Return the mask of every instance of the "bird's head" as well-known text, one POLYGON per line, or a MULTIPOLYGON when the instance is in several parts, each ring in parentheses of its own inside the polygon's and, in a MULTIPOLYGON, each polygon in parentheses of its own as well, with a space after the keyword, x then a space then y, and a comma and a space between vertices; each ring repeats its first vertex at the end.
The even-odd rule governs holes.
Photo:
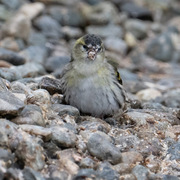
POLYGON ((102 41, 99 36, 92 34, 88 34, 78 39, 75 44, 72 51, 72 56, 73 60, 86 61, 92 61, 90 62, 97 61, 103 61, 105 56, 104 50, 104 46, 102 42, 102 41))

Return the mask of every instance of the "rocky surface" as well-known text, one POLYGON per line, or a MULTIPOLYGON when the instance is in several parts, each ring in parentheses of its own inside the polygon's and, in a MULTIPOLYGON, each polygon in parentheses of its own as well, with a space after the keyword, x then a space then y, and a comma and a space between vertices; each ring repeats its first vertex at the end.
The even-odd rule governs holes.
POLYGON ((119 180, 176 180, 180 178, 180 42, 180 4, 178 0, 131 0, 127 1, 115 0, 70 0, 66 1, 60 0, 0 0, 0 7, 0 143, 0 179, 23 180, 71 180, 90 179, 119 180), (63 68, 70 60, 71 47, 75 40, 86 33, 92 33, 99 34, 102 38, 106 48, 106 56, 119 64, 118 70, 121 74, 122 80, 130 101, 127 112, 115 118, 100 119, 88 116, 82 116, 77 108, 63 104, 63 96, 58 78, 63 68))

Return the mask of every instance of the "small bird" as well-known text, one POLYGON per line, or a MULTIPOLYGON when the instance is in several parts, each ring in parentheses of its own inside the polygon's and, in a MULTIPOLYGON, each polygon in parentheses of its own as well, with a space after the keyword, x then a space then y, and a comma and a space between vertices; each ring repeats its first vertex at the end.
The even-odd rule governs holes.
POLYGON ((102 118, 105 117, 113 116, 114 114, 124 110, 126 102, 126 94, 121 82, 120 74, 117 72, 115 67, 106 60, 105 55, 105 49, 101 39, 99 36, 92 34, 87 34, 76 41, 73 47, 71 57, 71 61, 65 68, 62 73, 61 78, 61 83, 64 96, 65 103, 66 103, 78 108, 80 112, 84 114, 102 118))

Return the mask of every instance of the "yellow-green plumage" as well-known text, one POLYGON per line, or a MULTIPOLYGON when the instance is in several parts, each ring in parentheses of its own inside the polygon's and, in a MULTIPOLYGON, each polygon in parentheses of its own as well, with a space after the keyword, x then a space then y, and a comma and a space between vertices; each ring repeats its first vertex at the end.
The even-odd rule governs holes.
POLYGON ((122 86, 119 82, 119 78, 115 69, 111 64, 106 61, 105 56, 104 47, 101 40, 98 36, 89 34, 77 40, 73 48, 72 53, 72 61, 67 66, 63 72, 61 77, 62 85, 64 93, 64 98, 66 103, 76 107, 83 113, 91 115, 96 117, 100 117, 108 115, 113 115, 125 107, 126 95, 124 90, 122 86))

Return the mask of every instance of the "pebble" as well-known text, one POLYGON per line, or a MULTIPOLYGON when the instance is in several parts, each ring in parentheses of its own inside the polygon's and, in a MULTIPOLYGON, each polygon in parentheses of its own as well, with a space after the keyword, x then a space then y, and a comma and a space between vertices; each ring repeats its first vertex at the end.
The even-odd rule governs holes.
POLYGON ((9 36, 11 36, 22 39, 26 41, 27 41, 30 33, 31 27, 31 22, 29 18, 23 14, 21 13, 19 13, 10 18, 6 22, 3 26, 2 29, 2 34, 3 32, 2 36, 4 37, 9 36))
POLYGON ((136 96, 137 96, 139 100, 146 101, 152 100, 156 99, 156 98, 161 96, 162 95, 160 91, 155 89, 149 88, 147 89, 141 90, 138 92, 137 92, 136 96))
POLYGON ((117 164, 121 162, 121 158, 122 158, 121 154, 117 147, 112 144, 111 142, 106 139, 104 139, 104 137, 98 133, 93 133, 90 137, 87 143, 87 148, 91 155, 92 155, 100 159, 101 160, 105 160, 113 164, 117 164))
POLYGON ((132 173, 136 178, 138 180, 147 180, 148 178, 148 169, 141 165, 137 165, 133 168, 132 173))
POLYGON ((15 65, 21 65, 25 63, 25 59, 17 53, 10 50, 8 50, 4 48, 0 48, 0 59, 3 60, 7 61, 7 62, 12 64, 15 65))
POLYGON ((63 37, 63 35, 61 31, 61 27, 59 23, 54 19, 47 15, 43 15, 45 16, 41 16, 37 18, 36 19, 34 23, 34 24, 47 38, 58 39, 62 37, 63 37))
POLYGON ((146 38, 148 30, 149 30, 148 24, 144 23, 143 21, 139 20, 131 19, 133 20, 129 20, 125 23, 125 27, 126 31, 132 34, 138 39, 142 39, 146 38))
POLYGON ((73 147, 75 147, 76 142, 77 138, 75 133, 74 132, 69 130, 69 129, 62 127, 58 126, 56 127, 52 127, 50 128, 52 132, 52 141, 60 147, 68 148, 73 147))
POLYGON ((41 111, 40 107, 36 106, 38 105, 34 105, 28 104, 30 105, 26 105, 19 115, 19 116, 13 119, 12 118, 12 122, 16 123, 17 124, 23 124, 36 125, 43 126, 44 128, 45 124, 45 121, 43 117, 42 111, 41 111))
POLYGON ((0 96, 0 115, 3 116, 17 116, 23 109, 25 105, 25 104, 11 93, 12 92, 6 91, 1 91, 0 96))

